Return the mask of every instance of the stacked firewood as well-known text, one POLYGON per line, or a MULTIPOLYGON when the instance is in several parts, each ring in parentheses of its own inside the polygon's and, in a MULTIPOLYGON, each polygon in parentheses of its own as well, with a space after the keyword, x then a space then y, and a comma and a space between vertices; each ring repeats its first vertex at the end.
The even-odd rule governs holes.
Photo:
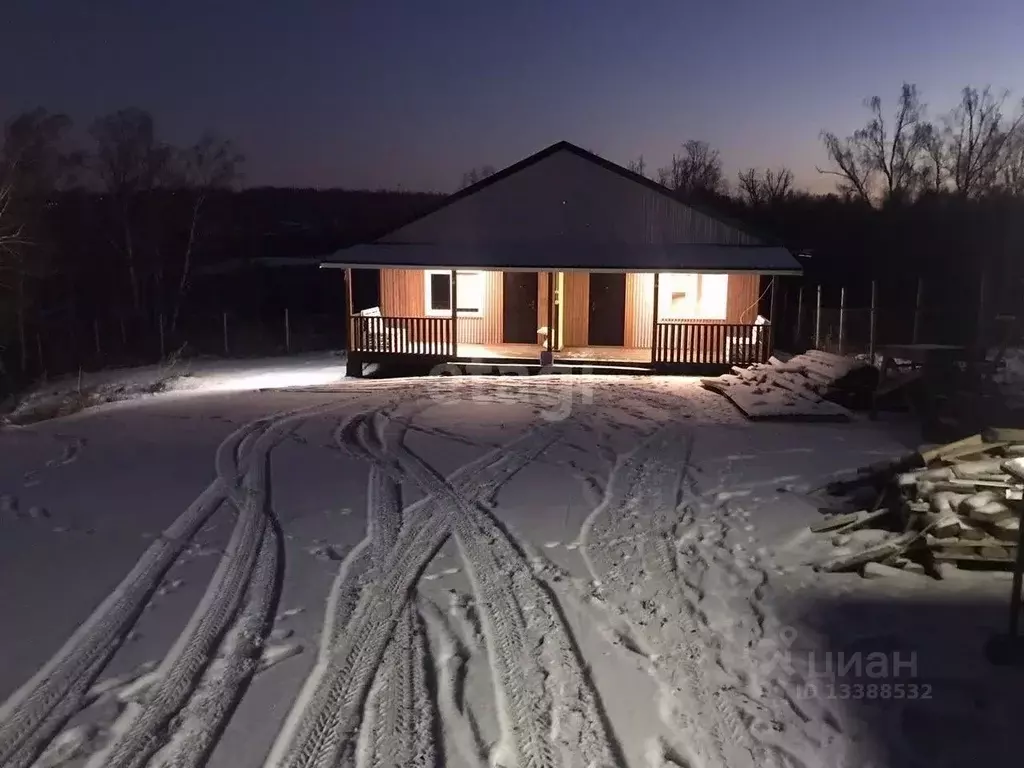
MULTIPOLYGON (((834 482, 826 489, 833 495, 864 499, 865 489, 875 500, 868 508, 831 516, 810 528, 816 533, 828 533, 838 550, 818 566, 823 571, 862 570, 871 563, 938 575, 940 563, 1011 568, 1016 559, 1024 494, 1024 429, 993 429, 950 444, 923 449, 897 461, 860 470, 854 478, 834 482), (868 528, 881 529, 875 540, 854 532, 868 528), (855 539, 868 542, 867 546, 849 547, 855 539)), ((874 564, 868 570, 875 573, 880 569, 874 564)))

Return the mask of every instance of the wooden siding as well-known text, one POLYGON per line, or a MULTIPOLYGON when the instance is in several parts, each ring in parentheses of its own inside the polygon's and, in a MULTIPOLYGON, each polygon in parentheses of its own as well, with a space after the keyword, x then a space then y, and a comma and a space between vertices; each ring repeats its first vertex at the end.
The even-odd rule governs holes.
POLYGON ((652 339, 653 321, 653 295, 654 273, 626 273, 626 292, 624 346, 636 348, 650 348, 652 339))
MULTIPOLYGON (((757 238, 713 217, 693 209, 663 193, 564 149, 384 236, 379 242, 479 245, 484 243, 585 245, 614 243, 627 245, 687 243, 741 245, 761 243, 757 238)), ((528 261, 528 250, 523 258, 528 261)))
MULTIPOLYGON (((386 317, 422 317, 426 315, 425 301, 426 293, 426 271, 414 269, 381 269, 380 274, 380 305, 382 314, 386 317)), ((481 317, 459 317, 457 321, 458 343, 499 344, 503 341, 503 279, 501 271, 486 271, 484 275, 485 300, 481 317)))
POLYGON ((564 346, 584 346, 588 345, 589 307, 589 273, 583 272, 566 272, 564 276, 563 318, 564 346))
POLYGON ((380 307, 382 315, 389 317, 425 317, 425 275, 423 270, 407 269, 381 269, 380 274, 380 307))
MULTIPOLYGON (((386 317, 425 317, 425 271, 413 269, 382 269, 380 273, 380 301, 382 314, 386 317)), ((651 348, 653 315, 653 273, 626 273, 626 290, 624 342, 625 348, 651 348)), ((459 343, 500 344, 503 340, 503 272, 487 270, 484 274, 485 289, 484 312, 481 317, 459 317, 457 325, 459 343)), ((563 274, 563 332, 562 347, 586 346, 588 342, 589 304, 589 272, 569 272, 563 274)), ((726 319, 721 321, 701 320, 704 324, 726 323, 749 324, 756 320, 760 285, 759 274, 729 274, 726 319)), ((540 272, 538 278, 537 328, 547 326, 548 272, 540 272)))
POLYGON ((729 273, 727 291, 727 322, 749 324, 754 322, 758 313, 758 301, 760 294, 760 275, 753 273, 729 273))

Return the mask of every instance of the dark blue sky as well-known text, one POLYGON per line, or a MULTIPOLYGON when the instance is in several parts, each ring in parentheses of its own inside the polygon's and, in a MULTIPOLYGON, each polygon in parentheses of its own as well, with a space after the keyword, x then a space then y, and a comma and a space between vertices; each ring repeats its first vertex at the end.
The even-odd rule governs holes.
POLYGON ((151 109, 166 139, 184 143, 208 127, 236 139, 248 156, 247 183, 452 190, 468 167, 488 163, 501 168, 555 141, 566 139, 623 164, 643 152, 651 168, 663 165, 686 138, 704 138, 721 150, 731 180, 742 166, 788 165, 796 171, 799 186, 827 189, 813 168, 824 161, 818 136, 823 127, 845 134, 864 122, 863 98, 878 93, 891 105, 903 80, 917 83, 933 114, 948 109, 964 84, 991 85, 1024 95, 1024 2, 1016 0, 906 2, 899 0, 326 0, 136 0, 6 0, 3 11, 4 43, 0 48, 0 116, 38 105, 69 112, 83 128, 97 115, 129 104, 151 109))

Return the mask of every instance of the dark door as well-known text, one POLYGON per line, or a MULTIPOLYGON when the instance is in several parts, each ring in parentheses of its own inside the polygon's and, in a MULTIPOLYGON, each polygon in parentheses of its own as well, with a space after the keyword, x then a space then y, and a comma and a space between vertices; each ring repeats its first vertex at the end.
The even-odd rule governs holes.
POLYGON ((624 346, 625 300, 626 290, 625 273, 591 273, 589 284, 589 319, 588 344, 596 346, 624 346))
POLYGON ((503 342, 537 344, 537 322, 538 272, 505 272, 503 290, 503 342))

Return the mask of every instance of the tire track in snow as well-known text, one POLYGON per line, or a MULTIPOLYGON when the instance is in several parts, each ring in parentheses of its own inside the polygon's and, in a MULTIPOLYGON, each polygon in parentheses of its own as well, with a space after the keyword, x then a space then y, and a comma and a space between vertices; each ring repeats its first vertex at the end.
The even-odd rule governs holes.
MULTIPOLYGON (((87 768, 132 768, 144 765, 168 739, 171 722, 188 702, 228 629, 234 621, 250 585, 268 528, 267 489, 270 451, 305 419, 316 413, 338 408, 336 403, 300 409, 272 419, 260 419, 255 423, 266 425, 261 433, 247 436, 248 452, 244 474, 241 465, 246 445, 240 446, 237 453, 218 451, 216 463, 220 483, 238 512, 238 517, 223 556, 197 608, 157 670, 156 682, 143 703, 131 703, 114 724, 111 741, 88 761, 87 768)), ((259 604, 268 605, 272 600, 277 565, 275 544, 270 577, 253 582, 264 587, 264 594, 253 597, 259 604)), ((227 701, 237 695, 238 687, 232 690, 226 688, 218 695, 227 701)), ((245 666, 240 659, 232 659, 228 665, 231 669, 245 666)), ((245 652, 242 646, 232 650, 235 656, 245 652)), ((194 741, 213 737, 192 735, 194 741)), ((246 678, 240 677, 235 681, 239 687, 246 678)))
MULTIPOLYGON (((742 697, 714 682, 715 670, 706 652, 714 639, 700 619, 699 609, 687 594, 684 583, 691 575, 679 570, 676 557, 677 527, 688 520, 678 511, 681 498, 687 495, 690 436, 675 422, 660 429, 617 464, 608 483, 605 498, 585 522, 581 536, 583 556, 604 598, 622 614, 632 632, 651 652, 653 672, 662 689, 662 717, 668 726, 683 727, 686 746, 694 762, 707 768, 733 768, 739 766, 778 765, 784 759, 775 748, 760 744, 751 732, 738 702, 742 697), (680 461, 680 442, 687 446, 684 461, 680 461)), ((686 562, 685 568, 701 568, 702 563, 686 562)))
MULTIPOLYGON (((345 632, 340 634, 327 664, 313 671, 264 765, 294 768, 352 763, 355 758, 355 742, 361 720, 362 708, 383 653, 416 581, 450 533, 452 510, 439 500, 429 496, 406 508, 396 544, 386 558, 379 579, 366 586, 345 632)), ((482 499, 489 499, 508 480, 557 438, 559 429, 553 424, 537 427, 499 450, 492 451, 453 473, 449 480, 475 492, 482 499)), ((339 446, 356 457, 372 461, 378 460, 365 443, 374 431, 359 424, 372 419, 372 414, 364 414, 341 425, 335 434, 339 446)), ((382 470, 398 481, 404 476, 397 463, 383 457, 377 462, 382 470)))
MULTIPOLYGON (((48 662, 0 707, 0 763, 7 768, 21 768, 30 764, 35 757, 58 732, 66 720, 80 708, 82 700, 131 629, 151 596, 194 535, 219 508, 227 491, 223 482, 219 477, 150 546, 123 580, 101 603, 48 662)), ((237 455, 242 442, 256 432, 261 423, 253 422, 234 431, 217 449, 217 462, 226 461, 225 457, 237 455)))
POLYGON ((427 646, 421 619, 411 600, 406 606, 395 632, 388 645, 368 701, 362 746, 356 764, 361 768, 433 768, 437 763, 438 748, 434 741, 437 718, 435 703, 427 684, 427 646))
POLYGON ((536 580, 523 554, 478 500, 441 478, 421 459, 402 444, 377 451, 377 461, 396 460, 403 472, 426 493, 454 509, 454 532, 477 598, 490 652, 504 737, 491 761, 501 765, 507 758, 522 766, 613 766, 616 761, 594 691, 584 674, 575 647, 551 597, 536 580))
MULTIPOLYGON (((421 619, 411 599, 406 603, 394 634, 387 645, 370 694, 357 759, 359 768, 405 768, 410 765, 425 768, 435 765, 438 750, 433 738, 437 722, 436 703, 427 687, 426 670, 428 650, 421 619)), ((396 541, 401 527, 401 490, 399 482, 375 463, 370 466, 368 493, 368 519, 372 525, 372 558, 374 571, 379 572, 396 541)), ((361 420, 359 438, 364 445, 371 441, 365 431, 371 424, 361 420)), ((408 418, 398 421, 402 437, 408 427, 408 418)), ((423 406, 415 401, 411 409, 417 413, 423 406)), ((378 443, 384 443, 383 432, 374 436, 378 443)))
POLYGON ((485 747, 479 732, 479 728, 472 715, 463 705, 465 666, 470 653, 462 645, 443 612, 430 600, 424 598, 419 601, 419 610, 436 643, 432 656, 434 661, 438 692, 437 696, 446 749, 457 751, 464 764, 476 768, 482 768, 487 764, 485 747))

